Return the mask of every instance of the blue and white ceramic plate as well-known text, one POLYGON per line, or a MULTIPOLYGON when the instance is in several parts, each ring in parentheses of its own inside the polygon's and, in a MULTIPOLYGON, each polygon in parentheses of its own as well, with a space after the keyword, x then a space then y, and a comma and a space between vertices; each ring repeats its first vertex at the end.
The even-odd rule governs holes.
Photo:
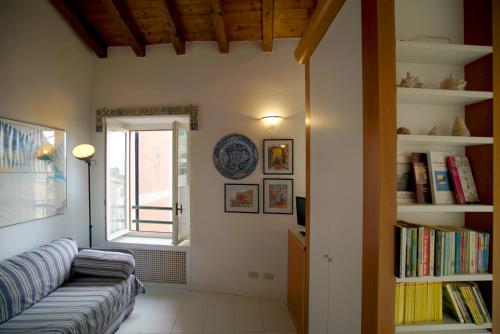
POLYGON ((217 144, 214 149, 213 156, 213 160, 216 168, 224 177, 235 180, 243 179, 251 174, 255 170, 258 160, 258 151, 256 145, 246 136, 239 134, 231 134, 222 138, 217 144))

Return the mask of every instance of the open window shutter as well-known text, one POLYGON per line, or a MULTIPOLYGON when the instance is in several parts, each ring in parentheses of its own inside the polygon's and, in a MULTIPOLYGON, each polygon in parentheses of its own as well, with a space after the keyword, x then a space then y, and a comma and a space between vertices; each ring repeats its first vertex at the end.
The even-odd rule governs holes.
POLYGON ((173 124, 173 195, 173 218, 172 241, 175 245, 189 238, 190 232, 190 213, 189 161, 189 129, 187 125, 175 121, 173 124))
POLYGON ((106 216, 107 241, 129 232, 129 191, 128 187, 129 171, 129 131, 125 129, 112 125, 107 125, 106 136, 106 216))

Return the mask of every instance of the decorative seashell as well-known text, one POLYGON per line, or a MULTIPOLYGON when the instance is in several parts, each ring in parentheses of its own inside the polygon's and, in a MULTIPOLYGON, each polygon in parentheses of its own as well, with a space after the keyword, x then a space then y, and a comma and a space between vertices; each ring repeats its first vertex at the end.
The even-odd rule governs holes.
POLYGON ((412 75, 410 72, 407 72, 405 78, 401 78, 401 81, 399 85, 398 84, 399 87, 412 88, 423 88, 424 86, 425 85, 421 82, 419 77, 417 76, 412 75))
POLYGON ((470 132, 465 123, 464 120, 459 117, 456 117, 453 125, 452 132, 452 136, 462 136, 467 137, 471 135, 470 132))
POLYGON ((428 133, 428 135, 436 136, 440 136, 441 134, 438 128, 436 127, 438 126, 434 126, 428 133))
POLYGON ((397 134, 407 135, 411 135, 411 131, 407 128, 405 127, 401 127, 397 129, 397 134))
POLYGON ((461 79, 458 79, 454 78, 453 73, 450 73, 450 75, 444 79, 442 81, 440 85, 441 90, 442 89, 449 90, 464 90, 467 84, 467 82, 461 79))

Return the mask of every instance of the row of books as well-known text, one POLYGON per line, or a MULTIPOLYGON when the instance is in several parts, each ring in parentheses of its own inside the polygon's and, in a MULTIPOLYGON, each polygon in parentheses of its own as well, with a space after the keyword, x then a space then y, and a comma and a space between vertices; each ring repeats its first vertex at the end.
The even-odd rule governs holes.
POLYGON ((395 321, 396 325, 408 324, 418 322, 434 322, 441 321, 443 317, 443 300, 442 295, 443 291, 441 282, 436 282, 434 283, 396 283, 396 289, 395 312, 395 321))
POLYGON ((403 221, 398 221, 396 227, 396 272, 396 276, 401 278, 410 277, 439 276, 445 276, 459 274, 475 274, 488 272, 490 253, 490 233, 463 227, 449 226, 432 226, 420 225, 403 221))
POLYGON ((485 303, 478 287, 475 283, 447 283, 443 285, 444 303, 444 311, 452 316, 461 323, 474 323, 480 325, 485 323, 489 323, 492 321, 491 316, 485 303))
POLYGON ((398 203, 419 203, 450 204, 471 204, 480 202, 469 160, 466 156, 453 155, 446 152, 430 152, 426 153, 412 153, 409 155, 402 155, 398 156, 397 177, 397 187, 398 203))

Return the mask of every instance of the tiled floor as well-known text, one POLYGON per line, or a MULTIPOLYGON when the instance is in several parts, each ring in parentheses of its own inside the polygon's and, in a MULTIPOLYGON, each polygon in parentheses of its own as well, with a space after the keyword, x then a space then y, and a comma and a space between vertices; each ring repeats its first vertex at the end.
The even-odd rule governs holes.
POLYGON ((209 333, 250 334, 264 333, 269 334, 295 334, 294 326, 284 301, 280 301, 222 294, 213 294, 202 292, 196 292, 180 289, 152 287, 147 287, 147 294, 137 296, 135 310, 121 326, 117 333, 121 334, 186 333, 209 333))

